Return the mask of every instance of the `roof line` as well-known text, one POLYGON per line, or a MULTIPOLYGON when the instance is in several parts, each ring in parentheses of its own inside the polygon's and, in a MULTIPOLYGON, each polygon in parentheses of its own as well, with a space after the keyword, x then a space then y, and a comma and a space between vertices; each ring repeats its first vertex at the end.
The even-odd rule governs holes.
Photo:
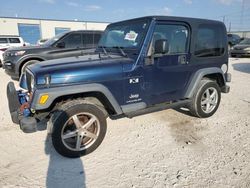
POLYGON ((0 16, 0 18, 11 19, 21 19, 32 20, 47 21, 57 21, 72 22, 84 22, 99 23, 105 23, 109 24, 111 22, 107 22, 99 21, 101 22, 97 21, 92 21, 76 20, 67 20, 61 19, 63 20, 57 19, 49 19, 35 18, 19 17, 12 17, 0 16))

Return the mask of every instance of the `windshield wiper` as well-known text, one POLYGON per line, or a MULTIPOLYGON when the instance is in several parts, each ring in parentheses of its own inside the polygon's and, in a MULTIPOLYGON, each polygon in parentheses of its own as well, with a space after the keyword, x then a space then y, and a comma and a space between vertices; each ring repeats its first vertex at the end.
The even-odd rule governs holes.
MULTIPOLYGON (((110 56, 106 50, 105 48, 107 47, 104 46, 98 46, 98 48, 101 48, 105 56, 109 57, 110 59, 110 56)), ((99 57, 101 60, 101 52, 99 52, 99 57)))
POLYGON ((114 48, 119 49, 119 50, 122 55, 122 56, 127 57, 127 55, 124 51, 120 46, 115 46, 111 47, 114 48))
POLYGON ((108 56, 109 56, 109 55, 105 48, 107 47, 103 46, 98 46, 98 48, 101 48, 105 55, 108 56))

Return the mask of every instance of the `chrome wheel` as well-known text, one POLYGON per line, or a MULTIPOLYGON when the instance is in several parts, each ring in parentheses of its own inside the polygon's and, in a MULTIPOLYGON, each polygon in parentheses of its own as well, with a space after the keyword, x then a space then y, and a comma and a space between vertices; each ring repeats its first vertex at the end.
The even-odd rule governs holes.
POLYGON ((100 133, 100 123, 98 119, 95 115, 89 113, 81 112, 83 113, 76 114, 70 117, 66 123, 64 125, 61 132, 61 138, 64 145, 69 149, 73 151, 81 151, 86 149, 93 145, 97 139, 100 133))
POLYGON ((204 113, 208 113, 207 114, 212 112, 216 107, 218 103, 218 91, 213 87, 209 87, 209 88, 205 90, 206 91, 202 94, 201 101, 201 108, 204 113))

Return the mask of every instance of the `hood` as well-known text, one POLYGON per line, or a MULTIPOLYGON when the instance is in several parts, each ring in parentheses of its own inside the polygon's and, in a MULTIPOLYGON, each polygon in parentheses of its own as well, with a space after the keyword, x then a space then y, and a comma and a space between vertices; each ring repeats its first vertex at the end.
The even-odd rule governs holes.
POLYGON ((47 46, 43 45, 38 45, 36 46, 29 46, 15 47, 11 47, 6 50, 6 52, 17 51, 22 51, 37 50, 35 49, 40 50, 47 48, 47 46))
POLYGON ((232 48, 240 50, 247 48, 249 48, 250 47, 250 43, 249 45, 245 44, 238 44, 236 45, 232 48))
POLYGON ((116 55, 105 56, 97 54, 88 55, 77 57, 64 58, 60 59, 46 61, 42 62, 29 66, 29 70, 35 75, 37 85, 45 85, 45 77, 49 76, 51 85, 66 84, 70 84, 75 83, 77 84, 85 82, 98 82, 117 79, 121 79, 123 70, 123 63, 129 63, 133 64, 134 60, 127 57, 116 55))

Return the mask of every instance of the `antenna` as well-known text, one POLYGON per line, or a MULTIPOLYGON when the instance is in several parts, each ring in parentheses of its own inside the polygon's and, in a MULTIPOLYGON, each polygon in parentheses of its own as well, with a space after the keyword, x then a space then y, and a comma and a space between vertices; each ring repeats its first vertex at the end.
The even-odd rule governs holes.
POLYGON ((244 13, 245 7, 244 9, 245 4, 245 0, 242 0, 241 13, 240 23, 241 25, 241 29, 243 29, 243 28, 244 22, 243 24, 244 13))

